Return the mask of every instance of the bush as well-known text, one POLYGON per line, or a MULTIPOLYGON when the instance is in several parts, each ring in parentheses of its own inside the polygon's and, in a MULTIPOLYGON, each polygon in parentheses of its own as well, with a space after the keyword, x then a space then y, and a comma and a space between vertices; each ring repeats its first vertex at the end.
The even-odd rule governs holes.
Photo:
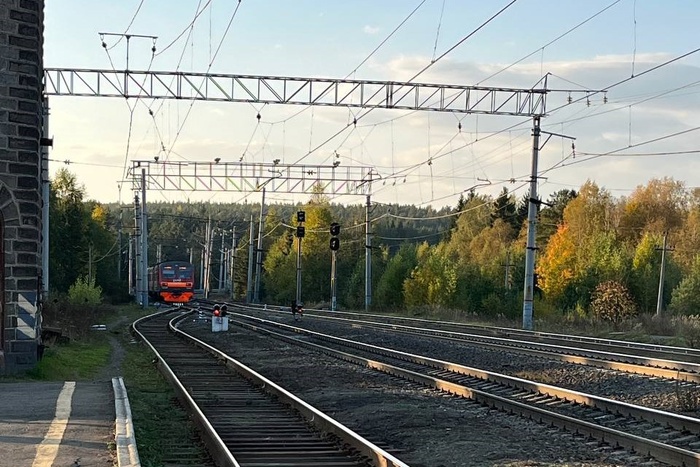
POLYGON ((679 334, 684 338, 686 345, 692 348, 696 348, 700 347, 700 316, 695 315, 693 316, 682 316, 674 317, 673 321, 679 334))
POLYGON ((94 278, 89 281, 84 277, 79 277, 73 285, 69 287, 68 296, 68 300, 71 305, 83 305, 98 306, 102 301, 102 289, 100 286, 96 286, 94 278))
POLYGON ((619 324, 637 314, 637 308, 628 289, 622 284, 616 281, 608 281, 598 284, 591 295, 592 300, 590 305, 591 311, 593 316, 599 319, 619 324))

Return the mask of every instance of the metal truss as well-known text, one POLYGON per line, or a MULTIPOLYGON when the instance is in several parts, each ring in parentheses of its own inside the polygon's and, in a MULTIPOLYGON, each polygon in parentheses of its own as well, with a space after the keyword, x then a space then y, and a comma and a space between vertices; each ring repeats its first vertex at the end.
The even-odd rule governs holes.
POLYGON ((47 68, 44 72, 44 92, 48 95, 167 99, 309 105, 360 108, 377 108, 533 117, 546 115, 546 89, 524 89, 382 81, 240 75, 179 72, 138 71, 128 70, 68 69, 47 68))
POLYGON ((320 187, 325 194, 370 195, 373 170, 369 167, 321 165, 293 165, 269 163, 225 162, 182 162, 146 160, 132 161, 127 177, 131 182, 133 191, 141 191, 145 173, 146 189, 166 191, 253 192, 264 189, 268 191, 283 193, 311 194, 320 187))

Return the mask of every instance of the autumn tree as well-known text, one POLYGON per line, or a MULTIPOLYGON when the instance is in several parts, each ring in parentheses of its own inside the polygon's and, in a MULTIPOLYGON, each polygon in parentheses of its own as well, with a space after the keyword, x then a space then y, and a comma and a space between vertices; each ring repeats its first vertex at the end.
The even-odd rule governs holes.
POLYGON ((571 234, 567 225, 560 225, 557 231, 548 242, 543 255, 539 258, 536 271, 540 280, 540 286, 548 299, 565 308, 572 307, 576 302, 571 303, 571 294, 567 294, 576 277, 576 248, 571 234))
POLYGON ((645 186, 638 186, 632 194, 621 202, 622 207, 621 212, 620 227, 625 238, 634 241, 640 238, 648 231, 660 234, 679 228, 682 224, 686 213, 689 199, 683 182, 676 181, 671 178, 666 177, 662 179, 653 179, 645 186))
POLYGON ((551 194, 540 211, 537 232, 537 245, 541 247, 545 247, 548 241, 555 233, 564 220, 564 210, 570 201, 577 197, 576 191, 567 189, 563 189, 551 194))
POLYGON ((637 314, 637 308, 627 288, 622 284, 616 281, 607 281, 598 285, 592 294, 591 301, 591 311, 594 317, 618 324, 625 320, 634 316, 637 314))

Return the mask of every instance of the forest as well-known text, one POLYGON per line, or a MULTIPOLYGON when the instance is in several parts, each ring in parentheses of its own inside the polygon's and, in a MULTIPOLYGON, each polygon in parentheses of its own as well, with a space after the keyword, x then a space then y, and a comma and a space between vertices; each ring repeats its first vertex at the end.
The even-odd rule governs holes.
MULTIPOLYGON (((683 182, 667 178, 652 180, 619 198, 590 180, 576 190, 563 189, 538 202, 537 231, 535 317, 570 314, 598 317, 616 322, 635 315, 654 313, 658 305, 660 272, 665 262, 661 307, 677 314, 693 314, 700 310, 700 189, 688 189, 683 182)), ((527 221, 527 195, 517 198, 505 188, 495 197, 468 191, 454 207, 437 210, 406 205, 372 203, 369 209, 372 263, 372 309, 391 310, 408 308, 457 310, 464 313, 515 318, 521 315, 527 221)), ((331 252, 329 226, 335 221, 341 226, 337 265, 337 296, 339 309, 364 309, 365 294, 365 204, 345 205, 332 203, 318 190, 303 204, 271 204, 264 207, 260 302, 286 305, 296 294, 296 212, 304 210, 306 234, 302 242, 302 294, 305 304, 327 306, 330 301, 331 252)), ((134 230, 133 205, 102 204, 85 198, 85 190, 73 174, 63 169, 52 179, 50 207, 50 287, 54 293, 65 293, 77 280, 90 281, 101 288, 107 301, 128 301, 128 237, 134 230)), ((210 288, 218 289, 221 258, 229 254, 233 263, 233 293, 236 299, 246 300, 250 228, 253 221, 255 247, 260 203, 238 203, 157 202, 148 204, 149 261, 191 258, 199 275, 207 225, 213 229, 210 288)))

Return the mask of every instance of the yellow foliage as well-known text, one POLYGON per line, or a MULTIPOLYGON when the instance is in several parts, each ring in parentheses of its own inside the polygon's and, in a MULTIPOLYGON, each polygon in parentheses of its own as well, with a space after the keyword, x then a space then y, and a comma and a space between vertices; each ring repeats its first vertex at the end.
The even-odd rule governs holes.
POLYGON ((547 246, 544 254, 538 262, 537 272, 540 280, 540 286, 547 296, 553 298, 561 296, 565 288, 575 276, 575 272, 576 250, 574 242, 567 225, 560 225, 557 231, 551 238, 547 246))

